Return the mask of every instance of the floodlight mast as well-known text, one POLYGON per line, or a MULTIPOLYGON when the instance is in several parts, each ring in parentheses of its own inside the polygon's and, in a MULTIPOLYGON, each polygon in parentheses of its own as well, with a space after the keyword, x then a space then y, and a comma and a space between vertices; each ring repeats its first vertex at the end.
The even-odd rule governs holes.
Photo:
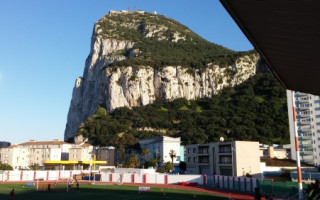
POLYGON ((299 199, 303 199, 303 192, 302 183, 301 166, 300 159, 299 146, 298 137, 297 120, 296 114, 295 97, 295 92, 293 91, 291 91, 292 95, 292 106, 294 127, 295 141, 296 159, 298 184, 299 199))

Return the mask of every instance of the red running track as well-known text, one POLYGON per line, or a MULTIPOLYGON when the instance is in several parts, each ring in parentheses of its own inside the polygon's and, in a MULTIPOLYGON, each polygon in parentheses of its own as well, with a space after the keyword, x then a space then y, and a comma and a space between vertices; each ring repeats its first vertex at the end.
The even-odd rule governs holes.
MULTIPOLYGON (((198 187, 188 186, 177 185, 173 185, 167 184, 169 185, 159 184, 150 184, 132 183, 123 183, 123 185, 127 185, 146 186, 153 187, 177 189, 188 190, 203 192, 214 194, 226 197, 231 199, 240 200, 254 200, 254 196, 249 194, 238 193, 234 192, 226 191, 222 190, 210 189, 198 187)), ((260 199, 264 199, 266 198, 262 198, 260 199)))

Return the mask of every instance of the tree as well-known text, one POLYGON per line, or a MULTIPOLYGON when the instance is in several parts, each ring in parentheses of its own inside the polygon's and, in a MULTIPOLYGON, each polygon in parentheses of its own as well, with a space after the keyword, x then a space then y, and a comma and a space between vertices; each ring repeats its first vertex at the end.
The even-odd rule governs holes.
POLYGON ((144 167, 147 168, 151 167, 155 168, 157 164, 156 161, 156 159, 155 158, 151 158, 144 163, 144 167))
POLYGON ((103 146, 113 146, 119 150, 121 158, 125 161, 125 153, 124 149, 134 148, 138 149, 138 140, 162 135, 176 137, 181 137, 182 144, 201 144, 211 142, 217 142, 222 135, 226 141, 239 140, 254 140, 269 144, 272 143, 279 143, 283 144, 289 142, 289 130, 286 99, 286 92, 273 76, 267 73, 258 73, 239 85, 225 88, 218 94, 213 95, 211 98, 207 98, 192 100, 178 99, 166 102, 159 99, 153 103, 145 106, 129 108, 124 107, 115 109, 113 113, 108 113, 104 108, 99 107, 95 114, 80 126, 77 134, 82 135, 90 140, 93 144, 103 146), (149 127, 153 129, 143 129, 149 127))
POLYGON ((9 165, 5 163, 0 162, 0 170, 13 170, 12 166, 9 165))
POLYGON ((144 148, 141 150, 141 154, 144 158, 144 164, 146 161, 147 156, 151 153, 150 152, 148 148, 144 148))
POLYGON ((30 169, 33 170, 38 170, 39 168, 39 164, 37 163, 32 163, 34 164, 30 165, 30 169))
POLYGON ((167 161, 164 165, 163 170, 165 172, 170 172, 174 170, 175 169, 172 163, 168 162, 167 161))
POLYGON ((138 159, 138 155, 134 154, 130 154, 129 157, 124 165, 124 167, 131 168, 135 168, 139 166, 140 164, 139 160, 138 159))
POLYGON ((172 162, 173 165, 173 160, 176 156, 176 154, 174 150, 170 150, 169 154, 171 158, 172 162))

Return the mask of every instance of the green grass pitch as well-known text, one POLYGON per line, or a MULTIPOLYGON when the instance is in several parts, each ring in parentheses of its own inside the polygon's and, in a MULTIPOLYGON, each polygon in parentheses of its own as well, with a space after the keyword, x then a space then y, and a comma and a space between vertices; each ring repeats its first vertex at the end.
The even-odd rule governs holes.
POLYGON ((15 196, 14 200, 83 200, 88 200, 93 199, 97 200, 101 199, 120 200, 145 200, 149 199, 155 200, 159 199, 176 200, 185 200, 189 199, 206 200, 218 199, 217 200, 227 199, 228 198, 217 196, 212 194, 194 191, 182 190, 170 188, 169 189, 165 187, 161 188, 161 186, 157 187, 151 187, 151 192, 138 192, 138 186, 112 185, 96 185, 89 184, 83 183, 85 184, 80 184, 80 188, 78 192, 74 185, 71 192, 66 192, 66 184, 59 184, 55 187, 52 183, 51 186, 51 190, 49 193, 47 190, 47 184, 40 184, 39 188, 43 191, 37 191, 35 187, 27 187, 26 184, 0 184, 0 199, 9 199, 9 193, 14 187, 15 191, 15 196))

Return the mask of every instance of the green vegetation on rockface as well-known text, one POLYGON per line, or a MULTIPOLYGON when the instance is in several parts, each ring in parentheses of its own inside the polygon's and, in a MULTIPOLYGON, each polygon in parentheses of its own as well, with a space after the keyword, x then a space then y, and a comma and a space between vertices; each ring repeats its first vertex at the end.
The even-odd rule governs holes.
POLYGON ((172 19, 167 18, 161 15, 146 13, 142 14, 135 12, 129 12, 127 13, 115 13, 109 14, 102 18, 97 24, 98 34, 106 38, 134 42, 133 48, 118 52, 115 54, 125 56, 127 59, 110 64, 111 67, 126 66, 149 66, 157 68, 165 66, 181 66, 192 69, 203 69, 210 63, 216 64, 222 67, 233 64, 237 58, 246 55, 250 55, 254 53, 253 51, 243 52, 236 52, 219 45, 207 41, 193 32, 188 28, 172 19))
POLYGON ((111 145, 121 148, 135 145, 139 139, 161 135, 178 136, 182 138, 182 144, 188 144, 197 143, 199 144, 217 141, 222 135, 227 141, 236 140, 249 140, 258 141, 264 143, 289 143, 289 137, 286 98, 285 90, 280 84, 271 74, 265 73, 258 73, 240 85, 233 88, 224 88, 219 95, 215 95, 211 98, 208 98, 190 101, 183 99, 177 99, 171 102, 164 102, 159 100, 150 105, 139 107, 135 107, 131 109, 124 107, 116 109, 112 114, 108 114, 104 108, 99 107, 96 113, 80 126, 78 133, 89 138, 95 145, 111 145))

